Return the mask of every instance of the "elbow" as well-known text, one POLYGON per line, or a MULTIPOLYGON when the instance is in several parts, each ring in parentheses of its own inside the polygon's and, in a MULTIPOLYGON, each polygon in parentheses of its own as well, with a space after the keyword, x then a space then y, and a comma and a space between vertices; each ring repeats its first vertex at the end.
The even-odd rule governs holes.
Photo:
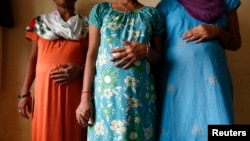
POLYGON ((232 48, 231 50, 234 51, 236 51, 240 49, 242 45, 241 38, 238 38, 235 42, 231 44, 232 48))
POLYGON ((241 47, 241 45, 237 45, 239 46, 235 46, 230 50, 235 51, 236 51, 240 49, 241 47))
POLYGON ((236 51, 240 49, 242 44, 241 37, 239 36, 232 38, 230 42, 230 44, 229 42, 226 46, 225 44, 225 49, 233 51, 236 51))
POLYGON ((240 49, 241 47, 241 43, 239 44, 236 45, 236 44, 229 45, 229 46, 225 48, 227 50, 236 51, 240 49))

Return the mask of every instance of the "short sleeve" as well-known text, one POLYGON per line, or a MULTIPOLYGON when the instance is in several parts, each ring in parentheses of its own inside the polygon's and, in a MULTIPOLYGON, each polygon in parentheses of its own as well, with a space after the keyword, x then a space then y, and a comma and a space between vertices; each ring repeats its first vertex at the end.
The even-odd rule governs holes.
POLYGON ((32 40, 37 41, 39 37, 35 31, 35 28, 36 20, 38 17, 35 18, 34 17, 26 28, 25 31, 26 31, 25 38, 28 40, 32 40))
POLYGON ((156 6, 156 8, 162 16, 166 16, 168 12, 167 11, 166 5, 168 4, 165 4, 165 1, 160 1, 156 6))
POLYGON ((241 2, 240 0, 224 0, 226 8, 226 12, 228 13, 236 9, 240 6, 241 2))
POLYGON ((39 37, 39 35, 34 32, 27 31, 29 32, 26 32, 25 38, 30 41, 32 40, 33 41, 38 41, 39 37))
POLYGON ((163 18, 161 14, 154 8, 153 9, 153 13, 152 11, 153 15, 152 13, 152 19, 154 19, 152 25, 153 25, 153 29, 152 31, 154 35, 161 35, 164 30, 163 18))
POLYGON ((89 15, 88 22, 90 25, 93 25, 99 28, 102 26, 102 19, 101 12, 102 14, 103 5, 106 3, 100 3, 102 4, 98 4, 94 6, 91 10, 89 15))

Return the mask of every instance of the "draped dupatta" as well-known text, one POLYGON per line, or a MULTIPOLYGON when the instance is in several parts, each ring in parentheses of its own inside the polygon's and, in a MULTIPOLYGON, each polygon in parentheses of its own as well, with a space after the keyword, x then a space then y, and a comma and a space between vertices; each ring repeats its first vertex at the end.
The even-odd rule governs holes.
POLYGON ((206 23, 211 23, 217 19, 224 14, 225 11, 224 0, 179 0, 179 2, 187 11, 190 15, 191 16, 206 23))
POLYGON ((72 17, 66 21, 63 20, 59 12, 57 10, 50 13, 39 16, 33 19, 31 23, 26 27, 26 31, 30 31, 35 32, 40 36, 46 39, 51 40, 55 40, 61 38, 72 40, 79 40, 85 38, 88 32, 88 29, 87 18, 80 15, 76 15, 72 17))

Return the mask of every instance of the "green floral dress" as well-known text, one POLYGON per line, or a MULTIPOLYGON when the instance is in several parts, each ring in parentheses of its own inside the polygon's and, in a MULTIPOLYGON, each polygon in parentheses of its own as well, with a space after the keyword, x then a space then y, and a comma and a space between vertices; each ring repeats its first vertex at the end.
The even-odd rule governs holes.
POLYGON ((101 38, 96 65, 96 72, 94 88, 95 123, 94 125, 88 128, 88 140, 93 141, 128 141, 132 140, 143 141, 150 141, 155 140, 156 108, 156 98, 153 78, 150 71, 150 63, 145 58, 134 63, 132 67, 126 69, 115 67, 115 62, 111 62, 110 60, 115 54, 109 53, 112 49, 123 46, 122 40, 135 41, 142 43, 149 44, 151 38, 153 34, 160 35, 163 31, 163 26, 162 19, 154 7, 144 7, 136 11, 128 13, 112 9, 111 3, 104 2, 100 4, 95 5, 91 11, 89 17, 89 24, 98 27, 100 30, 101 38))

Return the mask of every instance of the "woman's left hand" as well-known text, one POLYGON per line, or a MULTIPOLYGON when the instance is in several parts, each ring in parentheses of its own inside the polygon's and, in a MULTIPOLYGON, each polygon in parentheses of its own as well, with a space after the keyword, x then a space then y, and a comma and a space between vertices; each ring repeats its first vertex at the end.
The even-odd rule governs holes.
POLYGON ((79 125, 80 125, 85 128, 86 127, 89 125, 92 125, 94 123, 93 114, 93 106, 91 102, 91 97, 89 95, 83 94, 85 95, 82 95, 80 104, 79 105, 76 110, 76 119, 79 125))
POLYGON ((116 67, 123 66, 124 69, 128 68, 136 61, 146 57, 147 55, 147 45, 145 44, 140 43, 132 41, 123 41, 124 46, 122 47, 116 48, 111 51, 111 54, 112 52, 114 56, 111 59, 111 61, 115 61, 118 60, 118 62, 114 65, 118 66, 116 67))
POLYGON ((51 70, 50 77, 51 79, 55 80, 55 82, 60 84, 62 85, 68 83, 77 78, 80 76, 81 76, 82 70, 81 71, 81 66, 77 64, 68 63, 66 64, 60 64, 58 65, 58 69, 56 69, 52 71, 51 70))
POLYGON ((212 25, 204 24, 200 24, 202 25, 199 25, 191 29, 185 33, 183 35, 183 40, 187 41, 185 42, 195 41, 195 43, 199 43, 206 40, 211 39, 212 39, 218 36, 220 28, 220 27, 212 25))

